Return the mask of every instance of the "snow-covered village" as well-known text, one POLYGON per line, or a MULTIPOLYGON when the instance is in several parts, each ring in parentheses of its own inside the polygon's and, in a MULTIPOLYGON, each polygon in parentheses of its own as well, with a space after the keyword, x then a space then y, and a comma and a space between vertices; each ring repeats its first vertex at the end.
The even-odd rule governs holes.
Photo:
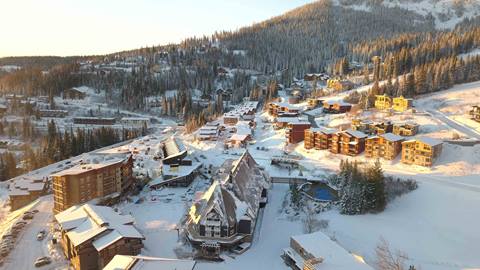
MULTIPOLYGON (((142 33, 124 26, 142 44, 153 42, 155 46, 129 45, 128 40, 92 34, 88 48, 75 41, 79 51, 62 51, 61 43, 42 48, 46 38, 38 37, 38 48, 27 50, 14 42, 16 31, 26 31, 22 23, 6 32, 0 50, 0 269, 111 270, 224 270, 250 269, 301 270, 480 270, 479 230, 480 188, 480 2, 444 0, 296 0, 286 5, 277 0, 239 2, 237 7, 218 1, 174 3, 111 3, 106 10, 104 4, 81 2, 65 6, 54 0, 44 5, 58 4, 60 15, 51 13, 51 20, 91 10, 91 22, 83 21, 81 26, 68 22, 68 27, 89 27, 104 15, 111 19, 110 32, 119 30, 118 17, 94 12, 143 13, 131 26, 157 24, 163 37, 174 31, 182 33, 181 40, 146 39, 147 28, 142 33), (156 8, 171 8, 171 30, 150 11, 156 8), (236 25, 225 19, 225 24, 202 9, 215 9, 236 19, 236 25), (193 9, 207 13, 197 23, 179 14, 193 9), (106 52, 86 49, 97 46, 96 39, 109 46, 106 52), (200 33, 186 31, 179 20, 187 20, 200 33), (254 9, 268 12, 245 18, 242 14, 254 9), (216 26, 214 35, 201 26, 211 21, 216 26), (125 42, 122 48, 108 44, 125 42)), ((49 9, 36 1, 22 0, 34 19, 49 9)), ((1 10, 11 10, 12 15, 24 17, 22 3, 0 3, 1 10)), ((53 39, 63 26, 48 30, 44 21, 34 28, 53 39)))

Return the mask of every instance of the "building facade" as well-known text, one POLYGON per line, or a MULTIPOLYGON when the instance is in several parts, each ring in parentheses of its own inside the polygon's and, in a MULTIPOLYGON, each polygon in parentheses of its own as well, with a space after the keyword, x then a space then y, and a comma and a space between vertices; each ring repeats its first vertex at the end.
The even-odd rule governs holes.
POLYGON ((413 107, 413 100, 411 99, 405 98, 402 96, 398 97, 393 98, 393 110, 400 112, 403 112, 413 107))
POLYGON ((432 166, 436 160, 440 155, 442 151, 443 143, 437 140, 429 138, 419 138, 414 140, 410 140, 402 142, 402 157, 401 162, 407 164, 413 164, 421 166, 428 167, 432 166))
POLYGON ((133 159, 131 155, 128 158, 100 164, 91 164, 79 165, 52 175, 54 202, 54 213, 58 213, 78 204, 85 203, 91 200, 104 197, 110 195, 121 194, 131 187, 133 183, 132 171, 133 165, 133 159))
POLYGON ((287 142, 290 144, 295 144, 300 142, 304 140, 305 132, 305 130, 309 129, 312 125, 308 122, 291 122, 287 124, 286 135, 287 142))
POLYGON ((61 233, 60 243, 65 255, 75 270, 98 270, 102 269, 112 260, 115 255, 138 255, 143 247, 144 236, 133 226, 134 220, 130 215, 120 215, 109 207, 86 204, 81 206, 74 206, 55 215, 55 220, 59 225, 61 233))
POLYGON ((402 148, 402 143, 405 139, 402 137, 391 133, 383 134, 367 138, 365 144, 365 156, 369 158, 383 158, 388 160, 392 160, 396 158, 401 152, 402 148))
POLYGON ((396 123, 398 124, 394 124, 392 129, 392 133, 396 135, 407 137, 411 136, 415 136, 419 131, 419 125, 415 123, 396 123))
POLYGON ((361 153, 365 150, 365 142, 367 135, 362 132, 358 131, 350 130, 342 131, 336 133, 332 135, 332 138, 330 150, 332 153, 353 156, 355 156, 361 153))
POLYGON ((305 130, 304 147, 306 149, 310 149, 323 150, 330 149, 332 141, 332 137, 335 132, 334 130, 326 128, 311 128, 305 130))

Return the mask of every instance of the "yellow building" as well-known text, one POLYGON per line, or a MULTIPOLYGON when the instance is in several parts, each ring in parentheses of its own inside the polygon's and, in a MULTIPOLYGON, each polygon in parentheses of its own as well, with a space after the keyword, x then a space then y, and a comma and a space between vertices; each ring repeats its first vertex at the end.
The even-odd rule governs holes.
POLYGON ((411 164, 428 167, 432 166, 435 161, 440 155, 442 151, 442 142, 434 139, 428 138, 419 138, 415 140, 404 141, 402 144, 402 163, 411 164))
POLYGON ((402 112, 407 110, 412 107, 413 100, 411 99, 405 98, 402 96, 394 98, 393 99, 393 109, 396 111, 402 112))
POLYGON ((392 106, 392 98, 385 94, 383 95, 376 95, 375 106, 376 109, 382 110, 386 110, 391 108, 392 106))

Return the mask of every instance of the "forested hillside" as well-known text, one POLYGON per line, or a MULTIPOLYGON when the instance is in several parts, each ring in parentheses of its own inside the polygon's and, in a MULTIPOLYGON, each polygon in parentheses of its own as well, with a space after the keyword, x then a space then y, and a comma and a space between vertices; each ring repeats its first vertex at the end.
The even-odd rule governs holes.
POLYGON ((411 32, 421 32, 434 30, 433 18, 422 16, 413 12, 398 8, 388 8, 381 5, 372 6, 370 11, 357 10, 335 5, 330 0, 322 0, 299 8, 285 14, 255 25, 243 28, 236 32, 227 32, 219 33, 215 37, 230 50, 247 50, 247 57, 240 63, 244 67, 269 72, 288 69, 291 75, 300 75, 306 72, 313 72, 324 69, 335 58, 345 56, 349 45, 359 42, 379 37, 388 38, 400 33, 411 32))

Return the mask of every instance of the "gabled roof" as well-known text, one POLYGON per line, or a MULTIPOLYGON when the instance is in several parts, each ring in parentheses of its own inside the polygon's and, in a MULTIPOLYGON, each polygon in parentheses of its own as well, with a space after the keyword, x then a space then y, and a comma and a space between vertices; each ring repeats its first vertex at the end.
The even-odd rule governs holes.
POLYGON ((77 246, 89 240, 93 239, 94 247, 100 250, 108 246, 121 238, 144 238, 133 225, 134 220, 132 216, 128 215, 121 215, 115 212, 111 207, 99 206, 88 204, 80 206, 74 206, 56 215, 55 218, 63 230, 67 231, 67 235, 74 246, 77 246))
POLYGON ((254 219, 261 199, 261 194, 267 183, 264 175, 260 170, 257 163, 246 150, 241 158, 236 161, 227 160, 220 170, 226 170, 227 165, 231 169, 218 174, 221 176, 217 178, 206 192, 192 206, 189 213, 192 223, 201 223, 204 217, 213 210, 232 226, 242 218, 254 219))

